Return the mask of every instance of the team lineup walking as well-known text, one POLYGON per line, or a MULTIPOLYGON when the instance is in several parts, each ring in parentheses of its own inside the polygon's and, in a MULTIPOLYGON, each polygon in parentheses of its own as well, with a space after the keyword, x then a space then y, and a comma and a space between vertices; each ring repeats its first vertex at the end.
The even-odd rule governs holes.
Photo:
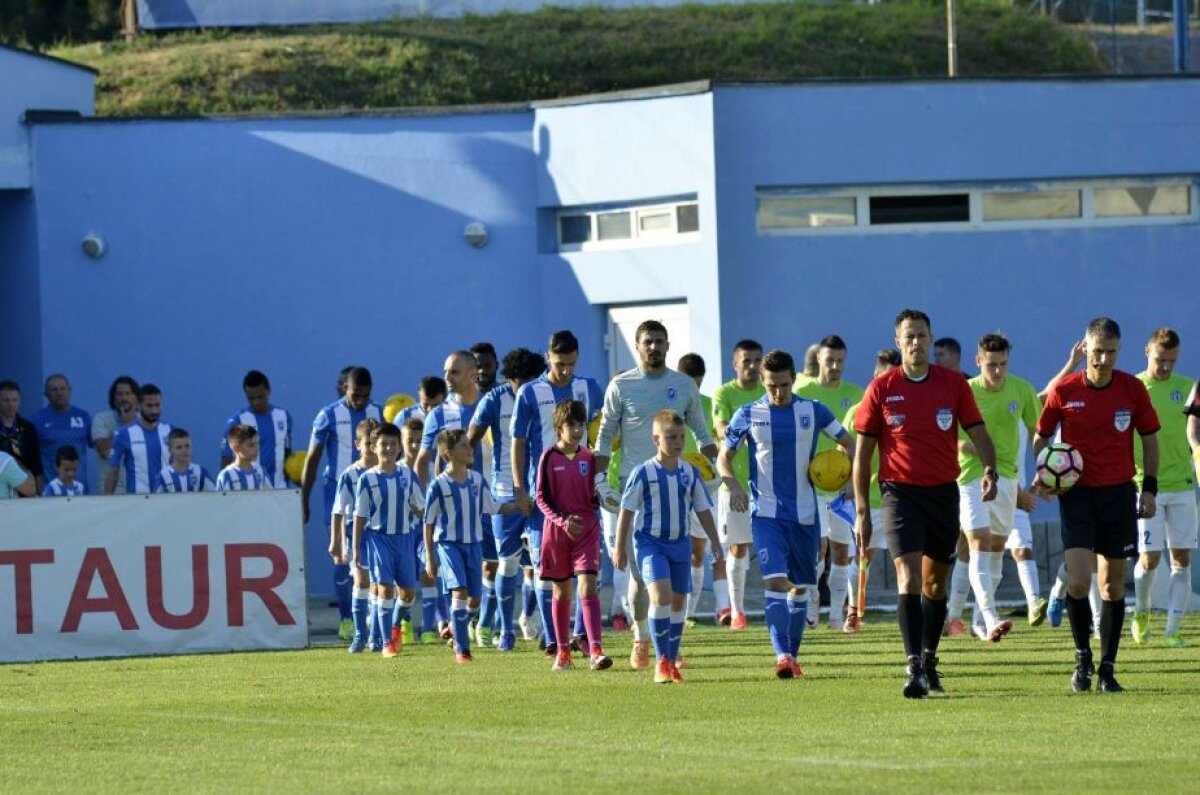
MULTIPOLYGON (((1170 566, 1164 645, 1181 648, 1197 528, 1193 458, 1200 419, 1195 383, 1173 371, 1181 341, 1171 329, 1157 329, 1146 346, 1147 370, 1135 376, 1115 368, 1122 340, 1116 321, 1098 317, 1042 392, 1009 371, 1011 346, 1003 334, 985 334, 974 353, 980 375, 968 379, 942 352, 960 350, 957 341, 933 338, 933 321, 923 312, 906 308, 894 319, 895 348, 876 353, 873 380, 864 388, 842 380, 848 346, 834 334, 813 345, 811 366, 798 368, 792 354, 743 338, 732 347, 733 378, 707 399, 699 393, 705 362, 692 353, 670 368, 667 327, 648 319, 634 333, 637 366, 618 374, 606 385, 575 373, 580 344, 569 330, 552 333, 543 354, 519 347, 501 357, 486 342, 448 355, 442 376, 421 379, 414 406, 372 402, 373 375, 364 367, 345 368, 338 382, 339 398, 317 413, 307 453, 292 453, 292 415, 270 402, 270 382, 255 370, 242 381, 248 407, 229 417, 217 477, 193 461, 189 432, 164 422, 162 390, 123 376, 109 390, 110 413, 68 423, 85 431, 78 440, 63 431, 43 444, 18 422, 19 388, 0 382, 0 471, 7 495, 79 496, 84 490, 88 446, 98 449, 103 492, 136 494, 299 487, 304 521, 320 484, 343 636, 350 652, 397 657, 407 643, 450 643, 457 663, 470 664, 484 648, 503 654, 535 640, 556 673, 575 668, 576 655, 595 672, 613 667, 598 583, 606 559, 612 563, 609 633, 632 632, 627 663, 665 684, 685 681, 685 633, 706 575, 712 577, 715 622, 735 633, 747 628, 746 572, 758 560, 775 677, 800 678, 804 632, 818 628, 818 581, 828 568, 829 629, 852 635, 862 629, 866 570, 885 548, 896 571, 897 621, 905 655, 904 696, 917 699, 948 692, 941 639, 966 632, 960 617, 969 592, 979 640, 997 644, 1020 632, 997 610, 996 595, 1006 550, 1016 564, 1031 625, 1068 619, 1075 650, 1072 690, 1121 691, 1114 672, 1124 626, 1126 558, 1137 556, 1132 640, 1151 643, 1152 588, 1165 548, 1170 566), (1057 501, 1066 557, 1047 600, 1038 581, 1029 516, 1039 499, 1057 501), (848 462, 840 481, 826 482, 822 467, 841 456, 848 462), (1059 471, 1056 454, 1065 454, 1075 471, 1059 471), (1032 476, 1025 473, 1027 450, 1038 461, 1032 476)), ((67 380, 58 374, 47 380, 48 411, 74 417, 67 380)))

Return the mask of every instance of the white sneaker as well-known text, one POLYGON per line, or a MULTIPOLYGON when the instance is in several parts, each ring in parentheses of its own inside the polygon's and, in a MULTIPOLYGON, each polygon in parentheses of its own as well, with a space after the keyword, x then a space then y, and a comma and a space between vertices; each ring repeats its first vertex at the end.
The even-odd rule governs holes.
POLYGON ((535 620, 531 620, 522 613, 518 618, 518 625, 521 631, 522 637, 525 641, 532 641, 537 639, 539 632, 535 625, 535 620))

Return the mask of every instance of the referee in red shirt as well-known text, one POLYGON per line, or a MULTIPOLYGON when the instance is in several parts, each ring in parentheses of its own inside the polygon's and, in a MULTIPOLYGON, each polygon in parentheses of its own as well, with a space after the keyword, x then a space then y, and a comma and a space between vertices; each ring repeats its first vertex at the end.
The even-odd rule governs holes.
MULTIPOLYGON (((1034 443, 1034 456, 1047 446, 1059 428, 1062 441, 1078 449, 1084 462, 1083 474, 1074 487, 1058 496, 1067 575, 1067 611, 1076 648, 1076 668, 1070 682, 1075 692, 1089 691, 1094 674, 1100 691, 1122 691, 1113 674, 1124 621, 1126 559, 1137 552, 1137 518, 1154 516, 1157 487, 1159 422, 1145 386, 1133 375, 1114 369, 1120 346, 1120 328, 1114 320, 1102 316, 1090 322, 1085 336, 1087 370, 1062 377, 1049 388, 1034 443), (1091 614, 1087 598, 1093 569, 1097 571, 1102 597, 1100 628, 1101 662, 1096 670, 1090 648, 1091 614), (1133 430, 1142 435, 1144 474, 1142 493, 1136 493, 1133 430)), ((1031 490, 1047 493, 1036 481, 1031 490)))
POLYGON ((896 345, 901 352, 901 366, 873 379, 856 414, 855 427, 859 435, 853 470, 859 549, 867 549, 873 531, 869 507, 870 464, 877 446, 880 454, 879 479, 883 497, 882 522, 897 573, 899 625, 908 661, 905 697, 918 698, 944 693, 936 655, 947 613, 946 586, 959 535, 958 426, 968 434, 984 465, 982 488, 984 501, 995 499, 997 484, 994 448, 968 383, 960 373, 930 363, 931 327, 929 316, 919 310, 904 309, 895 320, 896 345))

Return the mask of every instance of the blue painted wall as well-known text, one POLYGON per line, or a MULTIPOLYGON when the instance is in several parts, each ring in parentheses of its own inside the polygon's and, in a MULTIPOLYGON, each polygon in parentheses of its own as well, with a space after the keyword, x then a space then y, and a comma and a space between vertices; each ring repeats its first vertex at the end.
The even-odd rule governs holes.
POLYGON ((28 109, 75 111, 83 115, 92 115, 94 74, 91 70, 52 58, 0 45, 0 190, 32 186, 32 163, 28 130, 21 120, 28 109))
POLYGON ((42 405, 42 317, 40 312, 39 289, 40 282, 36 233, 36 209, 32 193, 27 190, 0 190, 0 282, 3 286, 4 302, 0 315, 3 319, 0 329, 0 379, 13 379, 22 387, 22 416, 29 417, 42 405))

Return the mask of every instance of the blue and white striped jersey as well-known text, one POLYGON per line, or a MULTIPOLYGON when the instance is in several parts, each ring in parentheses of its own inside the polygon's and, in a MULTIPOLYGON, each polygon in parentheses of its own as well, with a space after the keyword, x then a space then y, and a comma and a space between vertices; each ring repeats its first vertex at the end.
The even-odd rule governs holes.
POLYGON ((123 477, 127 494, 148 494, 152 492, 154 483, 154 474, 162 470, 169 461, 168 435, 172 427, 164 422, 158 422, 155 428, 147 430, 139 422, 135 421, 119 429, 114 438, 108 463, 120 469, 119 476, 123 477))
POLYGON ((510 384, 502 384, 489 391, 480 401, 469 424, 488 429, 491 433, 492 448, 491 475, 491 492, 496 499, 507 499, 512 497, 514 493, 511 453, 512 439, 510 432, 511 421, 514 412, 516 396, 510 384))
POLYGON ((310 447, 314 444, 322 445, 326 454, 326 466, 322 473, 327 480, 334 480, 356 457, 354 446, 355 433, 358 425, 362 420, 369 418, 382 422, 382 411, 376 403, 369 403, 363 410, 353 410, 344 397, 328 405, 319 412, 314 421, 310 447))
POLYGON ((216 480, 216 489, 224 491, 246 491, 269 490, 273 488, 262 466, 254 462, 250 470, 243 470, 234 462, 220 471, 216 480))
POLYGON ((363 466, 360 461, 356 461, 339 474, 334 496, 332 515, 342 514, 348 531, 352 532, 358 482, 360 477, 369 469, 363 466))
MULTIPOLYGON (((426 418, 421 444, 421 450, 434 450, 433 460, 437 461, 437 446, 436 437, 443 430, 467 429, 481 401, 468 405, 462 404, 457 396, 452 396, 447 401, 434 408, 426 418)), ((474 446, 475 455, 471 469, 482 474, 484 465, 481 443, 474 446)), ((434 472, 441 468, 435 465, 434 472)))
POLYGON ((808 467, 817 445, 819 431, 836 440, 847 432, 823 403, 805 398, 793 397, 791 405, 781 408, 773 407, 766 396, 739 408, 734 414, 727 429, 724 442, 727 448, 736 449, 744 439, 748 441, 750 470, 749 479, 752 515, 785 520, 810 525, 817 523, 815 491, 808 474, 808 467))
POLYGON ((356 485, 354 516, 366 518, 365 528, 369 531, 378 532, 389 535, 408 534, 413 531, 412 516, 423 511, 419 486, 412 470, 401 463, 393 473, 384 473, 378 468, 369 469, 361 475, 356 485))
POLYGON ((233 415, 226 423, 225 435, 221 443, 221 454, 223 458, 234 459, 235 455, 228 443, 228 432, 234 426, 240 424, 257 428, 260 441, 260 451, 257 461, 265 472, 272 487, 280 489, 287 488, 287 481, 284 469, 284 463, 291 446, 291 438, 293 423, 290 413, 282 408, 272 407, 264 414, 257 414, 247 408, 233 415))
POLYGON ((496 506, 482 475, 470 469, 466 482, 458 483, 446 471, 433 479, 426 494, 424 510, 424 524, 435 526, 434 540, 463 543, 480 543, 483 538, 485 516, 495 512, 496 506))
POLYGON ((169 466, 162 468, 156 476, 155 493, 182 493, 215 490, 214 482, 207 471, 199 464, 191 463, 186 471, 178 471, 169 466))
POLYGON ((42 493, 42 497, 86 496, 86 487, 82 480, 75 480, 73 484, 69 487, 63 484, 59 478, 55 478, 46 485, 42 493))
POLYGON ((419 419, 423 424, 426 418, 426 412, 418 403, 401 410, 395 417, 393 421, 398 427, 402 428, 410 419, 419 419))
POLYGON ((569 399, 580 400, 586 407, 589 420, 599 413, 603 405, 604 391, 593 378, 575 376, 570 384, 561 387, 552 384, 544 374, 538 378, 522 385, 516 394, 515 408, 509 431, 513 440, 524 439, 527 467, 526 484, 529 489, 533 488, 536 481, 536 471, 543 451, 554 445, 557 437, 553 424, 554 409, 559 402, 569 399))
POLYGON ((655 458, 637 465, 629 475, 621 501, 621 508, 636 513, 633 525, 634 531, 662 541, 673 541, 689 538, 689 519, 692 512, 712 511, 713 501, 697 469, 689 463, 681 460, 673 471, 668 470, 655 458))

